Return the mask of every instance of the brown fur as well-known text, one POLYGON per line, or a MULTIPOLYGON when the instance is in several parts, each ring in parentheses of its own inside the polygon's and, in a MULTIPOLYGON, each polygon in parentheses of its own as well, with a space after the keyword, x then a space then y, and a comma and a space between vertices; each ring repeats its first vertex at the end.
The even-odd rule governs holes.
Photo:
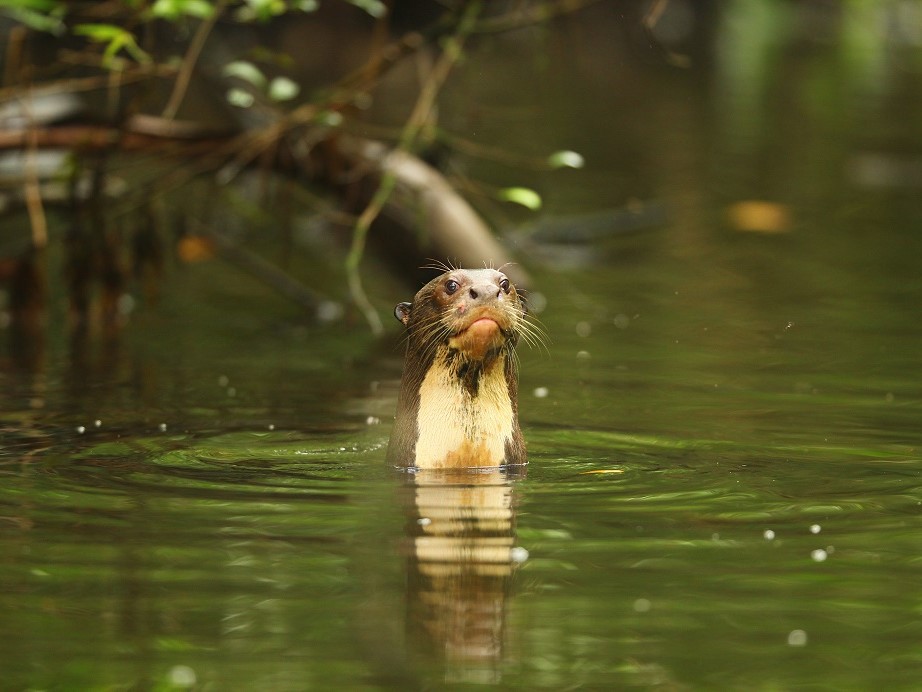
POLYGON ((492 466, 526 463, 526 454, 517 414, 517 375, 514 349, 522 329, 525 310, 516 289, 501 272, 492 269, 478 270, 457 269, 446 272, 427 284, 417 293, 412 302, 398 305, 395 313, 407 328, 407 350, 395 422, 387 454, 388 461, 394 465, 427 468, 492 466))

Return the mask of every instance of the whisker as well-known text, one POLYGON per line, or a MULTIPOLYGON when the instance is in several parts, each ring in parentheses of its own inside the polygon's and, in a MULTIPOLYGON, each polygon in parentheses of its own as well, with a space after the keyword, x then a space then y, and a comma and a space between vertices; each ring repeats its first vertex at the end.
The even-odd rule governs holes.
POLYGON ((426 263, 419 268, 424 269, 430 269, 444 273, 457 270, 461 267, 455 265, 450 259, 445 260, 445 261, 433 258, 428 258, 426 263))

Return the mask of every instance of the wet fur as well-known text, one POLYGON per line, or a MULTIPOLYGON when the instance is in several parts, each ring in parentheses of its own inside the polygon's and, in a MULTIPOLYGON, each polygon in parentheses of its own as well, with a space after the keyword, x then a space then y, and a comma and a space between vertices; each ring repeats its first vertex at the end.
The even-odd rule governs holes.
POLYGON ((487 351, 482 360, 468 358, 463 351, 452 347, 455 306, 464 296, 447 296, 444 289, 446 281, 453 279, 462 284, 459 292, 467 291, 473 280, 483 282, 487 277, 498 282, 504 275, 493 270, 471 271, 453 269, 430 282, 419 291, 411 304, 399 304, 396 314, 406 325, 407 351, 395 422, 387 454, 388 461, 395 465, 425 468, 476 467, 526 463, 526 454, 517 414, 517 373, 514 349, 524 320, 524 308, 514 288, 495 299, 471 310, 475 316, 482 310, 496 317, 504 338, 502 344, 487 351))

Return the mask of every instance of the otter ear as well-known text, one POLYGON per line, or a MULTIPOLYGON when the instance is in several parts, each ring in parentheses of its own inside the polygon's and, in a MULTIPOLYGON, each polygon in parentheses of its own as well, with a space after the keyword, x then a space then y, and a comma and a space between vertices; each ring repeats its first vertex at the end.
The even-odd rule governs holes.
POLYGON ((395 317, 406 326, 408 323, 412 306, 412 303, 408 302, 401 302, 396 305, 394 312, 395 317))

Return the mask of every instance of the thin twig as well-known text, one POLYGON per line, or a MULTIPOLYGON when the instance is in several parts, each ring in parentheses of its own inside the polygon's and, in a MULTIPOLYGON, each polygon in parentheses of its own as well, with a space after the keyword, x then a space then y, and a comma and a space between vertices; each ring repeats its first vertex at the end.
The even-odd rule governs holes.
MULTIPOLYGON (((458 24, 457 32, 446 42, 445 47, 428 80, 424 83, 410 116, 403 130, 396 149, 393 153, 408 151, 413 147, 432 112, 438 94, 452 68, 461 56, 464 42, 473 27, 481 6, 481 2, 471 2, 467 6, 458 24)), ((363 313, 373 333, 377 335, 383 332, 383 325, 379 315, 365 293, 359 270, 370 226, 380 213, 396 186, 396 174, 388 169, 386 158, 382 166, 383 171, 377 190, 353 227, 352 242, 345 261, 347 280, 353 301, 363 313)))
POLYGON ((222 14, 229 0, 220 0, 214 5, 211 15, 200 24, 192 40, 184 58, 172 92, 162 114, 164 118, 170 119, 174 118, 184 98, 189 85, 194 67, 198 60, 208 37, 218 19, 222 14))
POLYGON ((46 247, 48 238, 47 223, 41 196, 41 187, 38 175, 36 159, 36 153, 38 146, 37 126, 34 121, 31 108, 31 97, 21 100, 30 124, 28 138, 25 167, 24 196, 30 221, 33 248, 39 250, 46 247))

